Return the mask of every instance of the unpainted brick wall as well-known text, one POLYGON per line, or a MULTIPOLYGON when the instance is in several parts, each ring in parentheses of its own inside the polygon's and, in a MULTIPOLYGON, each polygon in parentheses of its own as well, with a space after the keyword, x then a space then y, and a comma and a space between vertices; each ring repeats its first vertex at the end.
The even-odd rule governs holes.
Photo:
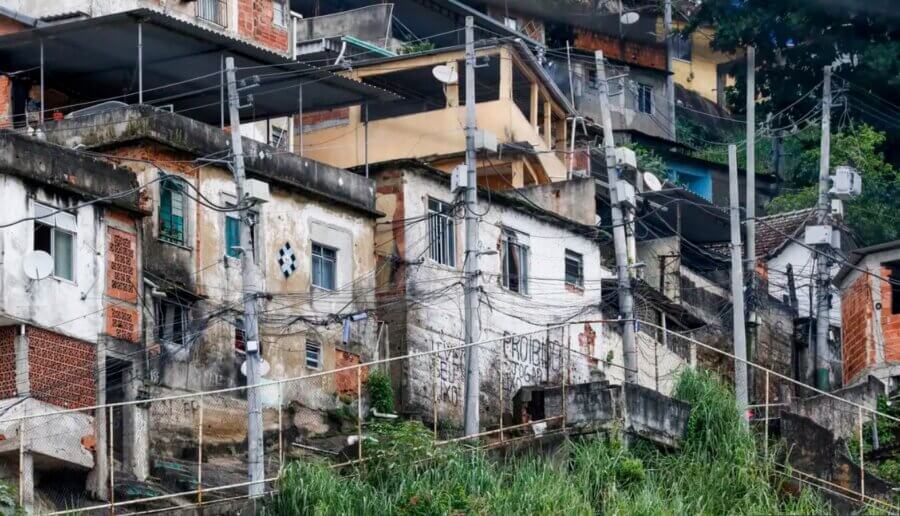
MULTIPOLYGON (((858 277, 845 292, 841 300, 843 355, 843 369, 844 385, 848 385, 870 362, 867 356, 872 354, 867 352, 871 346, 869 332, 872 314, 871 292, 867 275, 863 274, 858 277)), ((900 349, 900 340, 896 345, 900 349)))
POLYGON ((252 40, 265 47, 281 52, 287 52, 289 39, 287 27, 276 26, 273 21, 274 12, 273 5, 273 0, 239 0, 238 11, 238 33, 242 36, 252 40))
POLYGON ((661 70, 666 70, 666 54, 665 47, 660 47, 619 39, 614 37, 582 30, 577 30, 574 45, 577 48, 591 51, 602 50, 605 58, 614 59, 661 70))
POLYGON ((76 408, 95 405, 96 401, 95 372, 95 345, 39 328, 29 327, 26 334, 29 340, 29 359, 31 396, 36 399, 68 408, 76 408))
POLYGON ((7 398, 16 396, 15 347, 16 326, 0 327, 0 398, 7 398))

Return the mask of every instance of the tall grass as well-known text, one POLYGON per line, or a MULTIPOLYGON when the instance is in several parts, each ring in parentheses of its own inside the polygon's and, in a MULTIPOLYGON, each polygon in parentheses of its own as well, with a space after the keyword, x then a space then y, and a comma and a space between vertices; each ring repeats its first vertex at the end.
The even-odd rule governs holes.
POLYGON ((693 409, 687 433, 678 452, 664 452, 640 442, 626 448, 616 435, 581 439, 569 442, 552 457, 528 456, 501 462, 478 452, 456 447, 435 447, 426 428, 411 422, 371 425, 377 441, 366 444, 366 456, 373 458, 350 475, 341 476, 324 464, 295 462, 288 467, 279 490, 265 507, 268 514, 291 515, 373 514, 378 515, 491 514, 824 514, 831 510, 813 491, 803 490, 797 498, 784 495, 766 462, 758 457, 751 434, 742 426, 731 392, 707 373, 687 372, 681 376, 674 395, 692 404, 693 409))

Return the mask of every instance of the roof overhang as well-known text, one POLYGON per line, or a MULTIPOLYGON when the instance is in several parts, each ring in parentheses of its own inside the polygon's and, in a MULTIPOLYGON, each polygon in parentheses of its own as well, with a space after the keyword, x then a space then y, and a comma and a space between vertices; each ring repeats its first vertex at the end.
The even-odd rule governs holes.
POLYGON ((174 110, 197 120, 217 125, 225 121, 224 61, 226 57, 234 57, 238 80, 258 75, 261 84, 246 93, 253 93, 254 105, 241 114, 245 122, 298 113, 299 86, 303 84, 303 109, 310 111, 398 99, 396 95, 306 64, 291 61, 289 55, 276 52, 197 23, 193 23, 152 9, 139 9, 105 16, 41 27, 0 37, 0 73, 28 78, 36 83, 40 80, 42 64, 46 90, 58 90, 86 104, 64 109, 69 112, 99 100, 118 100, 131 104, 138 102, 142 90, 144 103, 160 106, 171 104, 174 110))

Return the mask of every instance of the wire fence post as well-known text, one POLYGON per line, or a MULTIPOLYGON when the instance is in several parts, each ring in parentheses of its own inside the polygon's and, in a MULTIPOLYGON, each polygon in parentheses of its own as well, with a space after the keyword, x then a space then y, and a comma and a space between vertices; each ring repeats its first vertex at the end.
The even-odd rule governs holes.
POLYGON ((438 388, 438 371, 437 364, 438 358, 436 353, 432 353, 432 404, 433 430, 434 440, 438 440, 438 396, 437 392, 438 388))
POLYGON ((358 365, 356 369, 357 377, 357 431, 358 439, 357 446, 358 460, 362 462, 363 454, 363 444, 362 423, 363 417, 362 402, 363 404, 362 395, 361 380, 362 366, 358 365))
POLYGON ((25 423, 26 419, 20 419, 19 424, 19 501, 19 506, 23 508, 25 504, 24 500, 25 486, 26 488, 25 479, 25 473, 24 460, 25 452, 24 448, 25 438, 25 423))
POLYGON ((204 397, 202 394, 199 398, 198 431, 198 450, 197 489, 197 500, 198 506, 202 506, 203 498, 202 499, 203 467, 203 441, 204 437, 203 433, 204 417, 204 397))
POLYGON ((860 480, 860 491, 861 501, 865 502, 865 466, 864 462, 863 419, 863 410, 861 405, 858 409, 858 421, 859 443, 860 480))
MULTIPOLYGON (((566 429, 567 409, 567 391, 570 361, 571 357, 570 353, 567 351, 571 349, 571 332, 568 325, 566 325, 564 330, 567 334, 566 343, 567 349, 565 369, 562 376, 562 428, 565 433, 566 429)), ((549 341, 549 334, 548 336, 548 343, 549 341)))
POLYGON ((769 392, 770 380, 769 371, 765 370, 765 396, 764 419, 764 452, 766 463, 768 465, 769 451, 769 412, 770 396, 769 392))
POLYGON ((280 479, 282 475, 284 467, 284 455, 283 432, 283 382, 278 382, 278 408, 277 412, 278 426, 278 451, 279 463, 278 478, 280 479))
POLYGON ((114 466, 115 457, 114 450, 114 420, 114 411, 112 406, 108 406, 108 449, 109 471, 109 491, 110 513, 115 514, 115 491, 114 466))
POLYGON ((504 388, 505 390, 504 381, 505 357, 505 350, 501 350, 499 373, 500 378, 499 383, 500 413, 499 411, 499 425, 500 443, 504 442, 504 423, 503 419, 505 406, 504 401, 504 388))

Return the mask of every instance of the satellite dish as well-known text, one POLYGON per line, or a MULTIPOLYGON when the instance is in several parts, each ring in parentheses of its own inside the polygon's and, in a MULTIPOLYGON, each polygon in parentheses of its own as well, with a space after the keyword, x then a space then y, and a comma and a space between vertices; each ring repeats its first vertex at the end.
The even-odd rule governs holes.
MULTIPOLYGON (((269 363, 265 360, 261 358, 259 365, 259 376, 264 376, 269 373, 270 369, 269 363)), ((240 372, 245 376, 247 376, 247 363, 245 360, 240 367, 240 372)))
POLYGON ((446 65, 439 65, 432 68, 432 73, 437 80, 447 85, 457 84, 459 79, 457 71, 446 65))
POLYGON ((624 25, 630 25, 636 23, 640 18, 639 12, 630 11, 623 13, 620 17, 620 22, 624 25))
POLYGON ((23 267, 25 275, 32 280, 40 280, 48 277, 52 274, 54 265, 52 257, 47 252, 36 250, 28 253, 24 256, 23 263, 23 267))
POLYGON ((643 172, 643 179, 646 186, 652 191, 656 192, 662 190, 662 185, 659 179, 653 174, 649 172, 643 172))

